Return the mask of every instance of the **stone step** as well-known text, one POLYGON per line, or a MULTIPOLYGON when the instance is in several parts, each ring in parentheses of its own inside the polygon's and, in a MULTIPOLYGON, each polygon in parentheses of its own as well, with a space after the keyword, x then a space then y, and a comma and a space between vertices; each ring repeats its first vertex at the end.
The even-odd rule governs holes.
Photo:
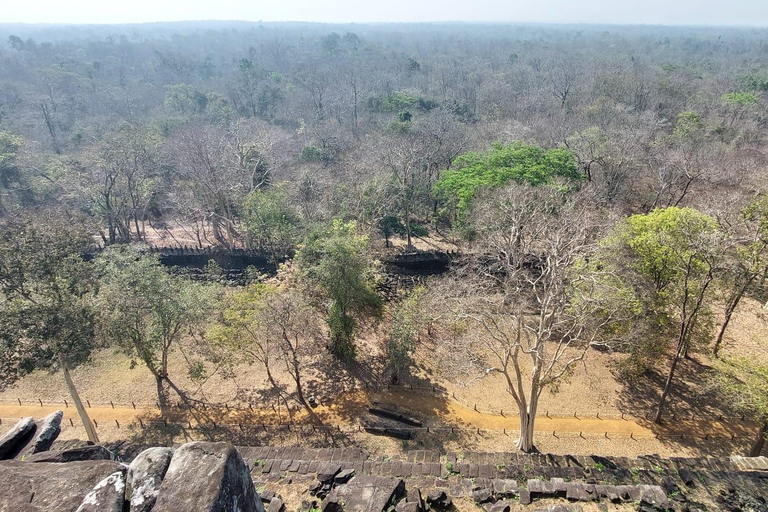
POLYGON ((731 464, 736 466, 739 470, 748 471, 768 471, 768 457, 763 456, 759 457, 730 456, 730 460, 731 464))
POLYGON ((666 459, 653 455, 634 457, 565 456, 550 454, 527 454, 511 452, 486 453, 482 452, 448 453, 444 454, 428 450, 417 450, 395 455, 371 455, 358 448, 328 448, 268 447, 239 447, 243 456, 248 462, 274 460, 285 462, 289 468, 292 461, 321 461, 342 462, 346 464, 365 463, 375 464, 394 476, 401 476, 397 473, 435 474, 438 466, 445 468, 441 473, 454 473, 471 478, 481 477, 486 478, 509 476, 509 468, 518 472, 522 469, 530 472, 572 477, 582 472, 627 470, 666 473, 684 468, 689 470, 742 471, 768 471, 768 457, 753 458, 736 456, 728 458, 713 458, 709 457, 689 458, 678 457, 666 459))

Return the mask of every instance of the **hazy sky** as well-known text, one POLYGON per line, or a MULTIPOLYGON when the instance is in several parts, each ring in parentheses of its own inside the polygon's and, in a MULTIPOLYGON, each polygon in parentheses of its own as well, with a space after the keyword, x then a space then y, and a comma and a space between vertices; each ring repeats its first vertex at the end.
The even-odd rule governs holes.
POLYGON ((121 23, 192 20, 303 21, 329 22, 380 22, 459 21, 587 23, 746 25, 768 26, 768 0, 266 0, 1 0, 0 23, 25 22, 64 23, 121 23))

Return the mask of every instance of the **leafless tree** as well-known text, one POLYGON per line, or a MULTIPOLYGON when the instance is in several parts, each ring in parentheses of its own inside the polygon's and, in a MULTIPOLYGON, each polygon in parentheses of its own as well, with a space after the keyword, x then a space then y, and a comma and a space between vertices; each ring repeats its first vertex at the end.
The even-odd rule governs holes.
POLYGON ((607 303, 601 290, 607 281, 585 264, 600 230, 598 220, 582 198, 565 196, 551 189, 511 186, 497 192, 474 217, 473 224, 478 230, 478 247, 483 251, 463 269, 448 302, 454 318, 466 325, 460 346, 481 374, 500 373, 519 411, 521 433, 516 447, 527 452, 534 451, 534 429, 539 399, 544 389, 555 389, 587 355, 590 347, 608 343, 607 327, 619 319, 622 305, 607 303))

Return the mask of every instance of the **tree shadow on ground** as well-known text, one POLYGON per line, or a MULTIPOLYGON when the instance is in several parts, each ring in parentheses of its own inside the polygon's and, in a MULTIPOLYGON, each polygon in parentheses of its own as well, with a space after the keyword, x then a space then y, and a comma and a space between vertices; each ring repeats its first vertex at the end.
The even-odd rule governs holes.
POLYGON ((630 380, 618 379, 624 384, 618 399, 618 407, 621 412, 637 418, 639 423, 654 432, 660 442, 678 450, 684 449, 697 451, 703 455, 722 456, 744 452, 757 431, 757 425, 745 418, 730 406, 709 383, 712 368, 694 359, 681 359, 671 389, 664 407, 661 424, 652 423, 666 378, 666 367, 647 371, 642 377, 630 380))
MULTIPOLYGON (((712 368, 693 359, 681 359, 671 389, 664 407, 664 418, 670 420, 673 416, 680 418, 716 419, 735 415, 735 413, 709 384, 712 368)), ((623 385, 618 401, 618 407, 621 412, 640 418, 652 418, 655 413, 666 378, 667 364, 660 369, 647 370, 643 376, 630 380, 619 378, 623 385)))

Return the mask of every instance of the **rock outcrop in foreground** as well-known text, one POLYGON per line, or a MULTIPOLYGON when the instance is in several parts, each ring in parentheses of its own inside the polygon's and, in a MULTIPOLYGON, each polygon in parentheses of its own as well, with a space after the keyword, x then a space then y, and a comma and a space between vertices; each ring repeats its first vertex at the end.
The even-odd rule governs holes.
POLYGON ((27 418, 23 420, 3 438, 0 448, 5 459, 14 456, 21 460, 0 460, 0 512, 42 512, 46 511, 101 512, 180 512, 184 511, 207 512, 266 512, 251 478, 249 469, 239 452, 232 445, 225 443, 191 442, 176 448, 150 448, 139 454, 129 466, 121 462, 114 453, 102 446, 86 446, 54 451, 39 451, 49 448, 56 438, 61 418, 61 413, 48 416, 36 430, 27 418))

